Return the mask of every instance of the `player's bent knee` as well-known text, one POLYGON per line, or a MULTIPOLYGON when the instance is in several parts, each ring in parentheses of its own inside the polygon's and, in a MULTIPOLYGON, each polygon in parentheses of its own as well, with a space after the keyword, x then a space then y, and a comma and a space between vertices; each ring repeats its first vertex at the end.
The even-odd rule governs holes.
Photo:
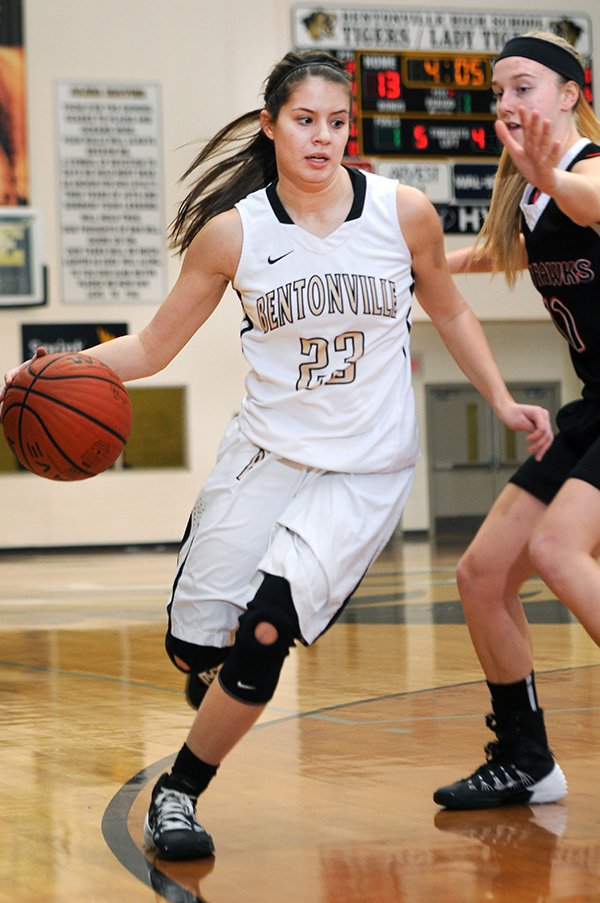
POLYGON ((464 604, 472 597, 476 598, 479 604, 481 600, 481 594, 490 580, 494 580, 497 572, 497 562, 490 560, 488 556, 483 555, 472 549, 468 549, 458 561, 455 572, 457 584, 464 604))
POLYGON ((242 702, 255 705, 265 704, 271 699, 275 691, 284 662, 299 635, 298 623, 287 582, 278 578, 271 578, 282 581, 278 588, 283 591, 278 597, 270 592, 276 585, 269 582, 263 592, 259 591, 247 611, 239 618, 239 626, 231 652, 219 675, 219 681, 223 689, 232 697, 242 702))
POLYGON ((255 637, 261 644, 269 645, 277 641, 278 635, 276 628, 272 625, 265 621, 258 623, 255 629, 255 637))
POLYGON ((530 562, 542 580, 549 582, 553 585, 556 579, 564 572, 566 559, 569 549, 564 537, 558 536, 551 533, 546 533, 538 530, 533 533, 528 550, 530 562))
POLYGON ((230 651, 230 647, 216 647, 196 645, 176 638, 169 631, 165 638, 165 648, 170 659, 177 669, 185 673, 193 672, 199 674, 212 669, 222 664, 230 651))

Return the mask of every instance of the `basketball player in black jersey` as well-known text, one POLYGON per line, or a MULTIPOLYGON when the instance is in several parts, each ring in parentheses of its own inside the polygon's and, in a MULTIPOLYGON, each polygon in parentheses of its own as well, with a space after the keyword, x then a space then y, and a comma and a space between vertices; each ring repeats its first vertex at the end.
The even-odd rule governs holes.
POLYGON ((434 801, 451 809, 476 809, 513 804, 554 802, 567 794, 566 779, 549 749, 542 711, 537 702, 529 630, 519 596, 520 585, 535 572, 575 615, 596 643, 600 643, 600 568, 595 557, 600 548, 600 124, 583 96, 584 74, 582 60, 567 42, 553 34, 533 33, 509 40, 495 62, 493 84, 497 102, 496 132, 504 145, 488 217, 474 246, 448 254, 451 272, 503 272, 512 287, 518 271, 526 267, 553 321, 569 345, 573 367, 582 384, 582 397, 562 407, 557 416, 558 435, 542 460, 526 460, 502 492, 458 565, 457 580, 472 640, 486 676, 493 710, 486 720, 497 739, 486 747, 487 761, 470 776, 435 791, 434 801))

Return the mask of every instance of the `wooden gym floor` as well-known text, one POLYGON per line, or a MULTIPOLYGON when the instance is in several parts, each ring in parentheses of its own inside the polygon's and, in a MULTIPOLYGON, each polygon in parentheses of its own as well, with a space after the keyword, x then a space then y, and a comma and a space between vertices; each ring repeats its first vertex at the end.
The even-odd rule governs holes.
POLYGON ((0 900, 15 903, 99 903, 165 901, 173 903, 501 903, 583 903, 600 900, 600 783, 596 764, 600 755, 600 651, 537 579, 527 585, 525 598, 534 636, 540 697, 546 710, 551 742, 569 781, 570 795, 560 804, 467 813, 442 812, 431 800, 435 787, 466 775, 483 760, 482 747, 491 737, 484 725, 488 696, 463 623, 454 580, 454 567, 460 548, 395 540, 371 571, 341 620, 311 649, 293 650, 268 713, 228 758, 200 804, 199 817, 216 839, 215 860, 169 865, 144 852, 141 831, 151 787, 181 746, 193 714, 181 697, 182 679, 163 654, 164 608, 176 562, 174 549, 0 554, 0 832, 0 900))

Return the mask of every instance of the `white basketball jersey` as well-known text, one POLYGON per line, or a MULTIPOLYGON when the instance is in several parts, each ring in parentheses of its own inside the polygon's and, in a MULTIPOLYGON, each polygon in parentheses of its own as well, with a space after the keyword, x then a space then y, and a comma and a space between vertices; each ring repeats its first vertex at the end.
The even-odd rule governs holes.
POLYGON ((233 286, 241 298, 245 315, 241 333, 242 349, 250 368, 240 418, 241 431, 256 445, 302 465, 328 470, 350 472, 377 472, 398 470, 414 464, 418 456, 418 437, 411 380, 409 341, 413 284, 411 257, 398 222, 395 181, 358 170, 349 170, 354 186, 354 204, 345 222, 323 239, 294 224, 278 198, 274 184, 252 194, 236 205, 243 225, 243 247, 233 286))

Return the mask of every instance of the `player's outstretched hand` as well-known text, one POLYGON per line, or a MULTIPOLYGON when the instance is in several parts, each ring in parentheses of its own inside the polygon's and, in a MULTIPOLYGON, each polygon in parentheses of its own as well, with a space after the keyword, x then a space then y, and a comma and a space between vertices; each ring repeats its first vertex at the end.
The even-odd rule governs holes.
POLYGON ((18 374, 30 364, 34 360, 47 354, 46 348, 43 346, 38 346, 33 357, 5 373, 3 385, 0 385, 0 413, 1 411, 1 406, 7 390, 18 374))
POLYGON ((513 132, 505 122, 497 119, 495 126, 497 136, 501 140, 515 165, 527 182, 534 186, 541 192, 551 196, 555 187, 556 169, 561 156, 561 142, 553 138, 552 123, 548 120, 542 119, 538 111, 528 111, 522 106, 518 110, 518 124, 513 132))

